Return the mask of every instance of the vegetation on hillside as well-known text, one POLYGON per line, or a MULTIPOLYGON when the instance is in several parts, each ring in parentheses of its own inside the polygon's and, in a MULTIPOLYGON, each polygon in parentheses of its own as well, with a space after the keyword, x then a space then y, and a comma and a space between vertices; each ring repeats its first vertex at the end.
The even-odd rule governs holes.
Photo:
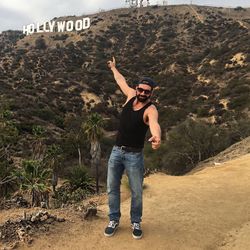
POLYGON ((78 32, 64 33, 59 35, 37 34, 25 37, 20 31, 8 31, 0 34, 0 82, 1 88, 0 111, 0 196, 6 196, 19 188, 31 194, 33 204, 36 205, 45 199, 48 192, 62 202, 70 203, 70 199, 77 200, 86 197, 86 193, 94 193, 92 178, 95 174, 97 192, 101 182, 105 182, 107 160, 115 137, 106 136, 117 129, 121 107, 126 98, 120 92, 106 63, 112 56, 116 56, 118 68, 132 87, 140 76, 147 75, 155 79, 159 84, 159 88, 155 90, 153 98, 159 112, 160 123, 163 134, 163 144, 159 150, 153 151, 146 142, 145 149, 145 167, 149 169, 158 169, 170 174, 179 175, 190 171, 198 162, 216 154, 230 145, 250 135, 249 125, 250 87, 249 27, 250 10, 237 8, 229 10, 209 7, 194 7, 205 22, 201 22, 188 6, 152 7, 138 9, 120 9, 92 15, 91 29, 78 32), (30 183, 29 177, 39 173, 41 167, 44 174, 30 183), (59 177, 71 181, 61 187, 57 186, 59 177), (77 184, 72 182, 72 175, 76 180, 77 184), (27 182, 21 182, 25 178, 27 182))

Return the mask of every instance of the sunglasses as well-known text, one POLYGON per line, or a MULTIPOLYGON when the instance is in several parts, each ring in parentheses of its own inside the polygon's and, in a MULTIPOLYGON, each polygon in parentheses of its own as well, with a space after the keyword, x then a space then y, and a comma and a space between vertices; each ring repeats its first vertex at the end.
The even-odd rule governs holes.
POLYGON ((143 93, 143 92, 147 95, 151 94, 151 90, 148 90, 138 87, 137 90, 139 93, 143 93))

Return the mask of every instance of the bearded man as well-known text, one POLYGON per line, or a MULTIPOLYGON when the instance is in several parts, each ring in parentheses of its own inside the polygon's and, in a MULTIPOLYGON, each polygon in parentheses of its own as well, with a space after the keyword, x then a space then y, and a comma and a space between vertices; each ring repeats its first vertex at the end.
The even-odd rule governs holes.
POLYGON ((150 99, 156 84, 150 77, 143 77, 136 85, 135 89, 130 87, 123 76, 118 71, 115 64, 115 60, 114 56, 112 61, 108 61, 108 66, 111 70, 117 83, 121 90, 127 98, 121 113, 120 122, 116 139, 116 142, 112 149, 108 163, 107 188, 109 207, 109 223, 104 232, 104 236, 113 236, 119 225, 119 221, 121 216, 120 207, 120 188, 121 180, 124 170, 126 170, 131 191, 131 200, 130 217, 132 228, 132 235, 135 239, 139 239, 142 237, 141 220, 143 207, 142 204, 144 165, 143 150, 146 133, 149 127, 152 137, 148 140, 151 142, 153 150, 159 148, 161 141, 161 129, 158 120, 158 112, 155 106, 150 99))

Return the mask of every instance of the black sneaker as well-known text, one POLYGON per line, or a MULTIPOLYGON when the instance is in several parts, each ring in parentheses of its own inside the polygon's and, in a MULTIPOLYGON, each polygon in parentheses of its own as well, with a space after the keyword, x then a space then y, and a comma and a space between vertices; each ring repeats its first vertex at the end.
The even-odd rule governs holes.
POLYGON ((138 223, 134 222, 133 224, 132 222, 132 226, 131 224, 133 230, 132 234, 133 238, 138 239, 142 238, 142 232, 141 228, 140 223, 138 223))
POLYGON ((105 229, 104 235, 108 237, 113 236, 117 228, 118 228, 119 222, 114 220, 111 220, 108 225, 105 229))

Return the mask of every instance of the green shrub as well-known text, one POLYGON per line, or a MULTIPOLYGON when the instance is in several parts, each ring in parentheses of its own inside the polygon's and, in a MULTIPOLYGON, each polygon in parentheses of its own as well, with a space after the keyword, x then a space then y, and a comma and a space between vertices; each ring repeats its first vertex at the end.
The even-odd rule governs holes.
POLYGON ((210 108, 209 106, 205 106, 201 107, 197 109, 197 113, 198 117, 205 117, 209 116, 209 112, 210 108))
POLYGON ((241 110, 246 107, 250 107, 250 95, 247 93, 245 93, 237 97, 232 98, 229 104, 228 105, 229 108, 232 109, 237 109, 241 110))
POLYGON ((45 40, 41 37, 40 37, 36 39, 35 44, 35 48, 41 50, 45 50, 47 47, 45 40))
POLYGON ((68 38, 68 34, 66 34, 58 35, 58 34, 54 37, 53 37, 55 41, 62 40, 66 40, 68 38))
POLYGON ((46 108, 38 109, 37 109, 33 111, 36 116, 46 121, 53 121, 55 117, 55 113, 48 107, 44 107, 46 108))
POLYGON ((249 136, 250 136, 250 118, 248 117, 242 117, 238 119, 237 120, 233 118, 230 121, 226 122, 230 132, 231 144, 240 141, 249 136))
POLYGON ((57 188, 57 190, 55 194, 55 198, 57 200, 53 202, 55 202, 57 207, 59 207, 63 204, 69 204, 77 202, 79 202, 95 192, 94 185, 92 180, 89 176, 85 167, 83 166, 76 166, 72 168, 70 172, 67 176, 68 181, 65 182, 61 187, 57 188))
POLYGON ((90 178, 85 167, 83 166, 74 166, 68 176, 68 181, 70 185, 74 190, 80 188, 86 190, 92 190, 92 178, 90 178))

